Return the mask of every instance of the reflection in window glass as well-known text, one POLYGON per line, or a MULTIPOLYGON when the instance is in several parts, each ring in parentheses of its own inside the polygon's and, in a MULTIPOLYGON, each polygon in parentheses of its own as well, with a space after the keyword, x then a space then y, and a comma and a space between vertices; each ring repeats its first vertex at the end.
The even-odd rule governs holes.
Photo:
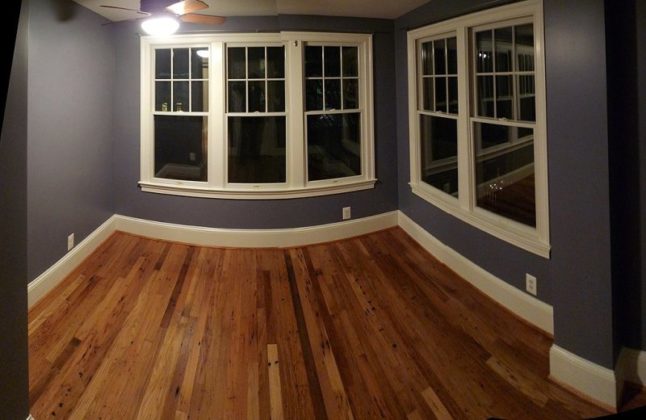
POLYGON ((173 51, 173 79, 189 79, 189 48, 174 48, 173 51))
POLYGON ((422 181, 446 193, 457 197, 458 188, 457 169, 457 120, 449 118, 420 115, 421 177, 422 181))
POLYGON ((475 123, 474 131, 477 144, 490 146, 478 148, 476 159, 476 171, 477 205, 489 211, 532 227, 536 226, 535 199, 534 148, 533 130, 528 128, 522 128, 488 124, 475 123))
POLYGON ((155 79, 171 79, 171 49, 155 49, 155 79))
POLYGON ((307 115, 307 144, 308 166, 308 177, 309 181, 347 177, 361 174, 361 168, 360 113, 344 113, 346 114, 307 115))
POLYGON ((155 162, 154 166, 155 176, 161 178, 197 181, 207 181, 206 153, 207 147, 207 117, 155 115, 154 120, 154 156, 155 162))
POLYGON ((278 117, 228 117, 228 181, 232 183, 281 183, 286 181, 286 135, 285 116, 278 117))

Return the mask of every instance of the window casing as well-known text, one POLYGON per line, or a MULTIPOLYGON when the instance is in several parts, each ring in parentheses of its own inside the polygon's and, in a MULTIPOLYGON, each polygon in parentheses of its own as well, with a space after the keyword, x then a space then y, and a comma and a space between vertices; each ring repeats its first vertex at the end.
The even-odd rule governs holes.
POLYGON ((289 198, 331 194, 374 188, 374 159, 371 36, 362 34, 307 33, 284 32, 273 34, 180 35, 163 38, 141 37, 141 164, 140 185, 143 191, 189 196, 248 199, 289 198), (328 73, 320 76, 322 88, 327 81, 333 89, 336 82, 339 103, 333 102, 318 110, 306 109, 313 96, 306 88, 306 53, 310 47, 318 47, 339 55, 338 76, 333 62, 327 64, 328 73), (189 51, 188 74, 174 75, 172 71, 176 51, 189 51), (188 87, 188 93, 181 97, 176 95, 175 87, 188 87), (344 50, 353 52, 346 65, 342 67, 344 50), (168 74, 158 74, 164 69, 166 55, 170 57, 168 74), (196 60, 197 51, 201 51, 202 61, 196 60), (200 67, 193 78, 192 67, 200 67))
POLYGON ((411 188, 414 193, 450 214, 501 239, 549 259, 549 241, 544 57, 542 3, 538 0, 529 0, 480 12, 410 31, 408 35, 409 119, 411 188))

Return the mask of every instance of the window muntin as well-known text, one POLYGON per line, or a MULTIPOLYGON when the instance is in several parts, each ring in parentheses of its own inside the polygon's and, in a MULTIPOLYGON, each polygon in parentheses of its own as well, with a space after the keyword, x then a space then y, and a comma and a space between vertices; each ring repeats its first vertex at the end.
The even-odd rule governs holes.
POLYGON ((408 31, 409 116, 411 188, 414 193, 450 214, 518 247, 549 258, 549 223, 547 177, 547 157, 545 109, 545 72, 543 38, 542 1, 526 0, 408 31), (457 47, 458 110, 455 116, 443 110, 446 104, 440 99, 437 112, 436 83, 423 82, 443 68, 427 58, 436 56, 434 40, 455 36, 457 47), (436 179, 429 178, 429 168, 435 157, 445 159, 456 152, 454 171, 436 179), (435 136, 448 138, 447 133, 457 136, 455 148, 442 148, 434 143, 435 136), (449 128, 440 126, 439 121, 448 121, 452 117, 454 121, 449 128), (450 189, 451 183, 458 183, 457 192, 450 189), (432 149, 443 150, 434 155, 432 149))
MULTIPOLYGON (((282 32, 273 34, 239 34, 179 35, 164 38, 142 37, 141 74, 142 87, 141 114, 141 179, 139 183, 143 191, 188 196, 253 199, 306 197, 362 190, 375 187, 374 161, 371 35, 304 32, 282 32), (341 46, 339 60, 344 60, 338 75, 334 73, 333 61, 328 63, 328 78, 337 78, 342 90, 339 94, 340 108, 311 111, 333 114, 358 113, 358 123, 353 115, 331 116, 330 120, 340 119, 342 128, 338 143, 342 148, 334 148, 331 155, 358 175, 345 176, 348 172, 338 165, 327 166, 333 169, 318 180, 308 180, 308 151, 305 85, 305 45, 341 46), (177 170, 162 172, 169 178, 155 177, 155 118, 159 115, 188 116, 204 116, 203 130, 205 145, 202 149, 206 176, 188 178, 177 170), (182 104, 182 111, 175 111, 171 105, 170 91, 174 80, 184 81, 185 75, 174 77, 171 58, 159 82, 168 82, 168 111, 156 111, 156 49, 204 48, 209 61, 205 111, 195 111, 190 108, 195 100, 189 99, 189 109, 182 104), (244 51, 244 59, 228 73, 228 47, 266 48, 261 57, 258 50, 244 51), (263 168, 267 157, 282 164, 278 170, 263 168), (229 108, 229 98, 238 94, 238 102, 234 104, 229 108), (238 153, 249 153, 254 159, 246 159, 238 153), (251 148, 249 140, 252 136, 258 138, 251 148), (283 47, 282 53, 270 48, 276 46, 283 47), (251 136, 252 131, 265 134, 251 136), (274 59, 280 54, 283 61, 274 59), (261 78, 264 65, 266 74, 261 78)), ((314 125, 313 141, 324 131, 314 125)), ((193 84, 189 70, 188 81, 193 84)))
POLYGON ((286 183, 286 149, 285 68, 285 49, 283 45, 244 46, 229 44, 227 48, 227 102, 226 125, 228 143, 227 156, 227 182, 232 183, 249 184, 286 183))
POLYGON ((458 197, 457 148, 458 83, 457 66, 457 41, 455 36, 444 37, 426 39, 417 41, 418 101, 417 117, 419 126, 421 181, 453 197, 458 197))
POLYGON ((352 46, 328 44, 320 45, 309 43, 305 45, 305 120, 307 143, 307 167, 308 181, 316 181, 356 176, 361 175, 361 157, 362 153, 361 138, 361 114, 359 64, 359 52, 357 46, 352 46))

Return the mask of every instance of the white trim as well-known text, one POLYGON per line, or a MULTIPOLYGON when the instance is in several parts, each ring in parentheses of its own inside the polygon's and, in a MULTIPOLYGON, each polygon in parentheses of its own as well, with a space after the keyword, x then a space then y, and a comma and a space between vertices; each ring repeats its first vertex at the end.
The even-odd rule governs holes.
POLYGON ((35 420, 33 416, 30 414, 29 415, 26 420, 35 420))
POLYGON ((116 221, 116 216, 112 216, 107 220, 64 256, 48 269, 35 279, 29 283, 27 288, 28 294, 28 307, 31 308, 51 290, 56 286, 77 267, 109 237, 115 231, 116 221))
POLYGON ((616 410, 623 386, 623 381, 617 380, 617 376, 614 370, 601 366, 589 361, 554 344, 550 347, 550 377, 557 381, 582 393, 600 403, 616 410))
POLYGON ((616 370, 624 380, 640 385, 646 385, 646 351, 624 347, 621 351, 617 364, 616 370))
POLYGON ((277 247, 292 247, 333 241, 361 235, 397 226, 397 210, 373 216, 347 221, 307 227, 276 229, 232 229, 212 228, 165 223, 115 215, 116 230, 147 237, 170 241, 186 243, 203 246, 242 247, 258 248, 277 247))
POLYGON ((428 232, 402 212, 398 211, 398 225, 431 254, 454 271, 461 277, 473 285, 488 296, 518 316, 550 334, 554 333, 553 308, 549 305, 507 283, 485 270, 443 243, 428 232))

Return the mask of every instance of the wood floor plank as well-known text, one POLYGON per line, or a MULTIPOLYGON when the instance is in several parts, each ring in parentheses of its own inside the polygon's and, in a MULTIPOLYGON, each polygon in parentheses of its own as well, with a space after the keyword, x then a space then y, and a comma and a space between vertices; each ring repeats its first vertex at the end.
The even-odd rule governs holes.
MULTIPOLYGON (((286 249, 221 249, 159 241, 116 232, 29 312, 31 414, 36 418, 201 419, 368 419, 575 418, 600 416, 607 412, 548 380, 550 337, 515 316, 462 279, 430 255, 399 228, 395 228, 343 241, 286 249)), ((630 408, 646 403, 646 391, 630 400, 630 408)))

